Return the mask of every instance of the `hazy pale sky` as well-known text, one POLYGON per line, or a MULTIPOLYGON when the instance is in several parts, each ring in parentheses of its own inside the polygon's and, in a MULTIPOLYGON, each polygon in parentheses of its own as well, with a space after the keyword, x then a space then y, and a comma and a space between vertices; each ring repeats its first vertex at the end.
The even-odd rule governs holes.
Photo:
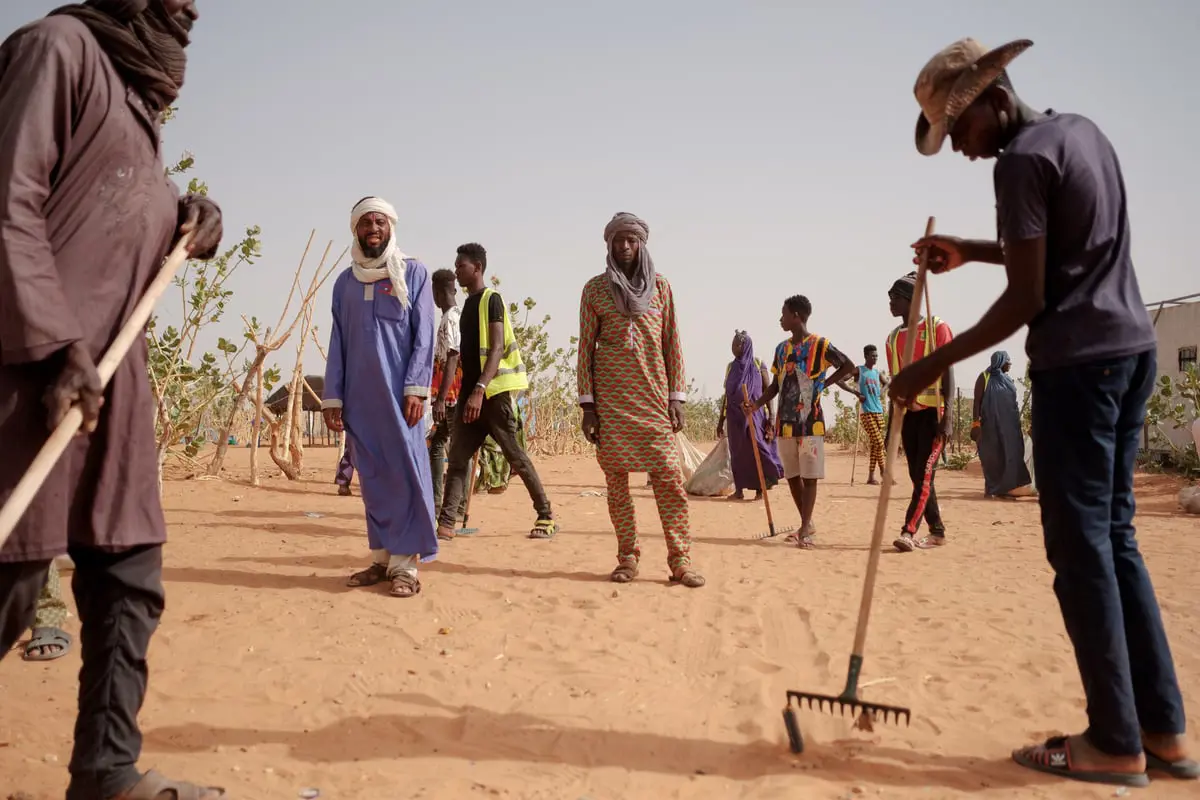
MULTIPOLYGON (((224 335, 238 335, 241 312, 275 322, 309 230, 340 248, 349 243, 348 210, 363 195, 380 194, 399 209, 399 247, 434 269, 451 265, 457 244, 481 241, 508 300, 534 296, 559 345, 576 332, 580 288, 604 265, 603 227, 615 211, 632 211, 649 221, 654 262, 674 285, 689 373, 708 393, 718 392, 734 328, 748 328, 764 358, 782 336, 777 321, 783 298, 803 292, 815 306, 810 326, 859 362, 863 344, 880 344, 896 322, 888 314, 886 290, 910 265, 910 246, 934 214, 940 232, 979 237, 995 236, 991 165, 954 155, 924 158, 913 149, 915 75, 933 53, 958 38, 971 35, 991 47, 1019 37, 1036 42, 1009 70, 1019 94, 1034 106, 1084 114, 1102 126, 1121 156, 1129 193, 1136 266, 1146 302, 1200 291, 1200 274, 1187 247, 1200 217, 1200 160, 1194 156, 1200 109, 1190 100, 1200 68, 1200 4, 1192 0, 1095 0, 756 2, 685 0, 578 2, 375 0, 197 0, 200 12, 178 118, 166 129, 165 155, 194 152, 197 170, 224 211, 229 237, 254 223, 263 226, 263 259, 232 282, 235 295, 224 335)), ((1003 268, 975 265, 933 281, 932 308, 958 332, 973 324, 1003 288, 1003 268)), ((0 6, 0 29, 5 33, 59 5, 63 0, 5 0, 0 6)), ((968 392, 987 354, 959 367, 959 383, 968 392)), ((1023 331, 1005 345, 1022 373, 1023 331)), ((329 290, 319 300, 318 325, 328 333, 329 290)), ((306 371, 324 371, 314 351, 306 371)))

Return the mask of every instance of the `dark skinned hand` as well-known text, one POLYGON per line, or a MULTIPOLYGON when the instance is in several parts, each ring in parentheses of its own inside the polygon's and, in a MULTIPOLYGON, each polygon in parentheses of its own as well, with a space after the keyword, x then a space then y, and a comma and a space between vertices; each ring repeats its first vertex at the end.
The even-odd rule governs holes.
POLYGON ((599 440, 599 422, 598 417, 594 409, 585 409, 583 413, 581 426, 583 435, 586 440, 594 445, 598 444, 599 440))
POLYGON ((415 427, 424 418, 424 398, 415 396, 405 396, 403 406, 404 418, 409 427, 415 427))
POLYGON ((464 408, 463 417, 463 421, 468 424, 473 423, 478 419, 481 413, 485 392, 482 388, 477 387, 471 393, 464 408))
POLYGON ((927 252, 927 267, 930 272, 941 274, 957 268, 966 263, 962 239, 958 237, 938 235, 923 238, 912 245, 916 253, 912 263, 919 265, 922 255, 927 252))
POLYGON ((180 198, 178 215, 179 223, 178 238, 194 232, 194 236, 188 248, 189 257, 199 260, 208 260, 216 256, 223 234, 223 223, 220 208, 205 196, 191 194, 180 198))
POLYGON ((673 431, 677 433, 683 430, 685 422, 684 404, 680 401, 669 401, 669 415, 673 431))
POLYGON ((952 413, 944 412, 939 422, 939 432, 945 442, 951 441, 953 436, 953 426, 954 422, 952 413))
POLYGON ((330 430, 336 432, 344 432, 344 426, 343 417, 341 408, 326 408, 322 410, 322 414, 326 427, 330 430))
POLYGON ((446 404, 444 400, 439 398, 434 401, 432 407, 432 415, 434 422, 439 425, 444 423, 446 419, 446 404))
POLYGON ((56 429, 74 405, 79 404, 83 413, 82 433, 93 433, 98 425, 100 409, 103 404, 103 390, 96 366, 90 354, 82 344, 73 343, 52 357, 59 363, 57 378, 44 394, 44 403, 47 408, 50 430, 56 429))
POLYGON ((725 438, 725 425, 724 420, 718 424, 716 431, 716 438, 719 440, 725 438))

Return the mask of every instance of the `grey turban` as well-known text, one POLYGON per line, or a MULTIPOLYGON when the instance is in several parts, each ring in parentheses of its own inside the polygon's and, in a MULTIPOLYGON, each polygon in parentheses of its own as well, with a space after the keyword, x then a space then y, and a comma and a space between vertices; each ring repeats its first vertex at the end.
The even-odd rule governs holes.
POLYGON ((620 233, 634 233, 642 243, 648 242, 649 228, 645 221, 633 214, 626 212, 620 212, 615 215, 605 228, 604 237, 606 243, 610 243, 615 236, 620 233))
POLYGON ((620 212, 613 217, 605 228, 604 237, 607 247, 607 275, 614 300, 619 312, 626 317, 637 317, 645 313, 652 302, 656 289, 656 274, 652 258, 646 244, 649 234, 649 227, 646 222, 635 215, 627 212, 620 212), (641 243, 631 276, 627 275, 617 264, 612 256, 611 244, 614 237, 626 233, 633 233, 641 243))

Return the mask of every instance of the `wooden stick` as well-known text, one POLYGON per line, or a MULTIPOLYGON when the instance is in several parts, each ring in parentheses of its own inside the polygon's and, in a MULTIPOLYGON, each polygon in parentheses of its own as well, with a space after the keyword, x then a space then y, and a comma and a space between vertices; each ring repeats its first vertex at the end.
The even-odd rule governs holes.
MULTIPOLYGON (((882 482, 877 507, 852 653, 861 658, 863 654, 884 532, 887 520, 887 506, 890 499, 893 471, 900 444, 900 435, 906 408, 902 404, 893 402, 888 434, 885 467, 886 477, 882 482)), ((928 250, 923 250, 920 259, 908 318, 904 358, 901 362, 901 368, 912 363, 920 318, 920 299, 926 288, 928 250)), ((933 236, 935 228, 935 218, 930 216, 927 223, 925 237, 933 236)))
POLYGON ((264 417, 264 365, 260 360, 256 373, 256 395, 250 458, 250 484, 256 488, 260 485, 258 470, 260 442, 264 417))
POLYGON ((479 452, 477 450, 475 454, 472 458, 470 475, 467 482, 466 493, 466 502, 461 530, 467 530, 472 499, 475 492, 475 486, 477 475, 479 452))
POLYGON ((852 468, 850 480, 850 485, 854 486, 857 454, 861 436, 862 423, 861 418, 862 414, 861 409, 861 401, 856 403, 856 435, 853 455, 852 458, 852 468))
MULTIPOLYGON (((768 535, 772 537, 777 536, 773 520, 769 497, 769 492, 766 486, 764 473, 760 454, 758 449, 753 415, 749 415, 747 419, 747 429, 760 483, 761 492, 764 502, 768 524, 768 535)), ((747 385, 742 384, 743 396, 746 403, 750 402, 747 385)))
MULTIPOLYGON (((0 511, 0 549, 4 545, 23 516, 59 459, 83 425, 83 413, 79 405, 74 405, 47 440, 3 507, 0 511)), ((193 238, 190 234, 182 239, 161 266, 160 270, 96 367, 102 387, 106 388, 115 372, 138 338, 145 336, 145 329, 157 302, 171 285, 180 267, 187 262, 189 255, 187 248, 193 238)))

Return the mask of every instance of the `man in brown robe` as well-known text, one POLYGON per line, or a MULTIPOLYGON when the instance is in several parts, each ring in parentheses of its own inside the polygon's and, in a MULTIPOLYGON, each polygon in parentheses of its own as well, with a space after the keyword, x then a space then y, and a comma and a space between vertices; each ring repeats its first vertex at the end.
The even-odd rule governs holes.
POLYGON ((84 409, 84 432, 64 454, 0 555, 0 659, 30 624, 38 595, 54 557, 69 552, 75 563, 73 588, 82 629, 80 688, 67 800, 150 800, 221 797, 223 792, 175 782, 136 769, 142 742, 136 719, 146 692, 148 643, 165 606, 161 576, 165 523, 156 484, 153 412, 144 339, 136 344, 102 392, 95 367, 181 235, 192 231, 191 256, 213 258, 223 233, 219 209, 205 198, 183 197, 165 175, 159 140, 160 119, 182 85, 188 34, 198 16, 192 0, 93 0, 64 8, 15 32, 0 47, 0 348, 0 503, 5 502, 53 428, 76 402, 84 409))

